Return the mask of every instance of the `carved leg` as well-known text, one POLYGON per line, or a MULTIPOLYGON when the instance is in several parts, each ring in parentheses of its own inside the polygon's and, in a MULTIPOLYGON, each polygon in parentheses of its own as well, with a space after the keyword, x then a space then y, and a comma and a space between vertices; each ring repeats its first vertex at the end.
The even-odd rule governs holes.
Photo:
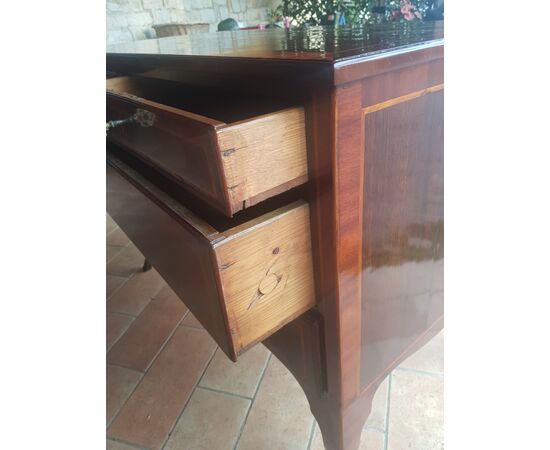
MULTIPOLYGON (((331 377, 327 371, 324 335, 321 315, 315 311, 310 311, 284 327, 263 342, 291 372, 303 388, 323 436, 324 443, 327 450, 357 450, 359 446, 362 430, 371 410, 372 400, 378 385, 356 398, 346 406, 342 406, 340 386, 335 380, 341 377, 331 377)), ((338 368, 335 372, 340 372, 342 368, 338 368)))
POLYGON ((152 267, 151 263, 146 259, 145 258, 144 263, 142 269, 143 272, 145 272, 149 271, 152 267))
POLYGON ((358 450, 364 425, 371 411, 373 397, 376 389, 359 397, 349 406, 345 409, 339 409, 338 405, 324 405, 322 410, 316 412, 313 411, 323 436, 324 445, 327 450, 358 450))

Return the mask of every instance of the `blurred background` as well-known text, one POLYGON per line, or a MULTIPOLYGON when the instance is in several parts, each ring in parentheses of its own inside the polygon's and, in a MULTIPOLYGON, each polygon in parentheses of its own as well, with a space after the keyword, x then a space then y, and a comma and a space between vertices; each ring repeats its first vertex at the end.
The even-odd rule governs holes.
POLYGON ((229 30, 318 25, 340 26, 363 23, 375 23, 387 21, 443 20, 443 0, 257 0, 107 0, 107 44, 111 44, 166 36, 192 34, 218 30, 229 30))

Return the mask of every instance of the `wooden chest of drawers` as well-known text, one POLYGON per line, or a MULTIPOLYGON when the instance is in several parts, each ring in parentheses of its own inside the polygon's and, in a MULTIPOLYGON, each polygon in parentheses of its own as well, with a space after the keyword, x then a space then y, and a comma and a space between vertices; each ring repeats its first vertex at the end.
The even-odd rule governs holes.
POLYGON ((107 150, 107 203, 110 214, 197 317, 227 355, 233 360, 260 340, 289 368, 305 391, 328 450, 356 450, 376 389, 391 370, 443 328, 443 28, 441 22, 337 29, 312 27, 300 30, 276 30, 194 35, 136 42, 110 48, 107 57, 107 120, 112 121, 107 150))

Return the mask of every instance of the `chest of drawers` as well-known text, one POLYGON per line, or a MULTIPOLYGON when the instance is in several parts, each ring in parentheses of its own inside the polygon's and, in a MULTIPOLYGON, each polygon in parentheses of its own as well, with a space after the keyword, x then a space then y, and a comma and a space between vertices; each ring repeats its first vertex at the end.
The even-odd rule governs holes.
POLYGON ((108 49, 107 118, 113 125, 107 140, 107 206, 110 214, 191 310, 229 358, 234 359, 260 340, 287 366, 304 389, 323 434, 326 447, 331 450, 355 450, 376 389, 390 371, 443 327, 443 29, 440 23, 344 29, 271 30, 197 35, 136 42, 108 49))

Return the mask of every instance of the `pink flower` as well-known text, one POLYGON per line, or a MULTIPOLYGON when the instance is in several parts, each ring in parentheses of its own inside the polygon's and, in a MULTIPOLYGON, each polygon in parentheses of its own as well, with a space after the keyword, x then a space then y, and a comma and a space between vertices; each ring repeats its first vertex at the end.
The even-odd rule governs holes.
POLYGON ((416 17, 420 19, 421 17, 420 13, 417 11, 415 11, 416 7, 409 1, 411 0, 403 0, 401 3, 401 8, 400 10, 405 20, 410 21, 414 19, 416 17))

